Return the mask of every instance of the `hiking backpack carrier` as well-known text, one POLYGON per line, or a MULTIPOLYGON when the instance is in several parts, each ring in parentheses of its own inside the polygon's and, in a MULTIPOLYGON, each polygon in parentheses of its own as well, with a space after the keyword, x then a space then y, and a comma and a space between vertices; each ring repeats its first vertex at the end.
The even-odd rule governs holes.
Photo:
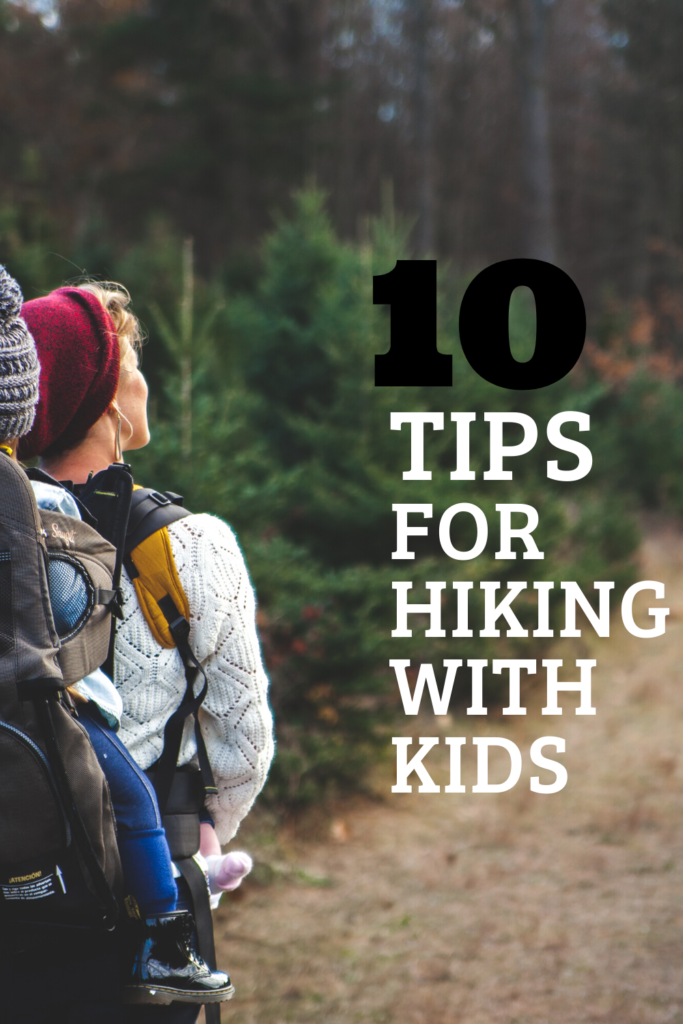
POLYGON ((0 829, 0 928, 16 944, 22 936, 54 926, 71 928, 114 927, 122 881, 113 813, 107 784, 84 728, 77 722, 65 687, 94 669, 107 645, 106 618, 112 603, 110 569, 116 555, 91 526, 55 512, 42 519, 26 472, 6 455, 0 454, 0 759, 0 829), (70 629, 62 646, 53 616, 50 599, 48 541, 58 562, 80 570, 83 585, 89 588, 86 615, 70 629), (97 554, 88 565, 101 585, 96 587, 85 564, 74 555, 64 556, 64 547, 77 548, 74 526, 78 526, 79 544, 86 552, 90 543, 97 554), (88 631, 87 620, 93 621, 94 632, 88 631))

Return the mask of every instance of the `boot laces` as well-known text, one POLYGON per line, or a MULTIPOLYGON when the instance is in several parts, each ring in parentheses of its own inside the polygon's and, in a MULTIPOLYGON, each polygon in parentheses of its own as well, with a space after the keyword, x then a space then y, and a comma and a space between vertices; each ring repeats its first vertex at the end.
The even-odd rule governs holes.
POLYGON ((182 933, 183 949, 189 961, 197 967, 210 973, 210 969, 204 960, 195 948, 192 942, 192 936, 193 926, 189 915, 182 920, 182 933))

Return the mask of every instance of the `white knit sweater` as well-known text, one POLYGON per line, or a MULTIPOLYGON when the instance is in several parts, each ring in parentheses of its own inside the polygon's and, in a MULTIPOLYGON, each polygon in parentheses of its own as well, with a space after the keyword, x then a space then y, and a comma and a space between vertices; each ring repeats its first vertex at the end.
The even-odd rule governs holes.
MULTIPOLYGON (((273 753, 272 718, 267 701, 268 682, 262 663, 255 622, 255 599, 244 560, 233 531, 219 518, 204 514, 188 516, 168 526, 176 567, 190 607, 190 645, 208 677, 208 691, 199 716, 219 794, 208 802, 221 843, 229 842, 264 784, 273 753)), ((134 588, 124 571, 122 579, 124 617, 116 633, 115 682, 124 703, 119 737, 141 767, 147 769, 162 752, 164 725, 181 700, 187 686, 183 665, 177 650, 161 647, 154 639, 137 602, 134 588)), ((197 755, 191 715, 185 726, 179 764, 189 763, 197 755)))

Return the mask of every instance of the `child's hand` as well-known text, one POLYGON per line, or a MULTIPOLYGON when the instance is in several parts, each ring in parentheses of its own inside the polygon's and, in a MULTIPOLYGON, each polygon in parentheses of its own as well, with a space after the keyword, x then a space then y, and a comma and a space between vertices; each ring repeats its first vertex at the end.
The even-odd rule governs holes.
POLYGON ((253 864, 251 857, 245 853, 236 851, 223 855, 214 827, 209 822, 202 822, 200 828, 200 853, 206 864, 210 890, 212 894, 234 890, 240 885, 243 878, 252 870, 253 864))
POLYGON ((206 858, 208 869, 210 890, 213 894, 222 891, 231 891, 237 888, 245 876, 252 870, 253 864, 252 858, 246 853, 234 851, 223 855, 211 855, 206 858))

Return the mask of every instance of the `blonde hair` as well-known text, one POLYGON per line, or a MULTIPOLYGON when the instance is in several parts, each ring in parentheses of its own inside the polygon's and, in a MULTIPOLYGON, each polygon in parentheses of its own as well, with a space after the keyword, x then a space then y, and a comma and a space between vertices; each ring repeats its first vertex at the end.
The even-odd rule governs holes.
POLYGON ((129 292, 122 284, 112 282, 86 281, 75 286, 93 295, 109 314, 114 324, 119 342, 120 360, 120 369, 125 372, 130 372, 138 367, 143 339, 143 334, 139 321, 128 307, 131 301, 129 292))

